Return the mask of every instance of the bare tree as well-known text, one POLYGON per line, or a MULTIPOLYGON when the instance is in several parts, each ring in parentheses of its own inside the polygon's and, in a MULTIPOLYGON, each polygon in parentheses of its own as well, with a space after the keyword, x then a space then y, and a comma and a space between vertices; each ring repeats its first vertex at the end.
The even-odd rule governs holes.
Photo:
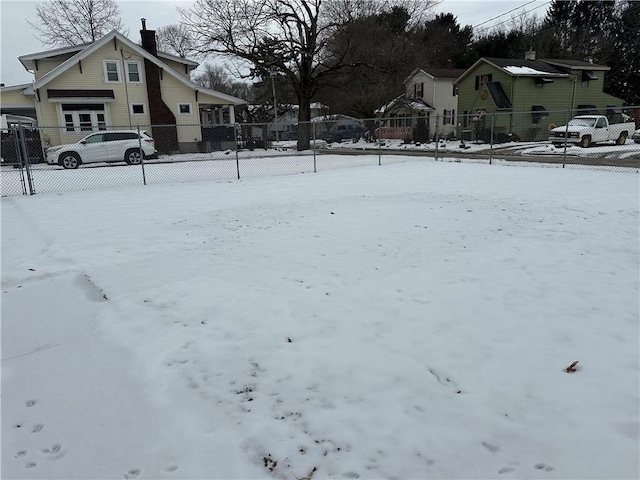
POLYGON ((247 98, 251 92, 251 86, 247 83, 234 80, 232 76, 227 72, 224 66, 205 63, 201 72, 193 77, 193 82, 209 89, 224 93, 241 98, 247 98))
POLYGON ((81 44, 95 41, 114 29, 123 33, 127 34, 120 17, 120 10, 115 0, 48 0, 36 5, 37 21, 28 22, 38 33, 36 37, 45 45, 61 47, 81 44))
MULTIPOLYGON (((193 31, 201 53, 216 53, 244 60, 252 66, 250 75, 256 78, 265 78, 277 74, 286 78, 297 98, 299 109, 299 122, 309 122, 311 113, 310 105, 311 101, 320 88, 341 72, 354 66, 345 60, 349 47, 349 41, 344 42, 341 50, 327 48, 327 44, 335 32, 360 16, 390 5, 393 1, 359 0, 197 0, 191 9, 179 9, 185 25, 193 31)), ((309 149, 310 123, 300 123, 298 150, 309 149)), ((405 0, 403 4, 412 2, 416 5, 433 4, 429 1, 405 0)))
POLYGON ((175 54, 183 58, 197 54, 193 37, 190 31, 186 26, 178 24, 174 24, 158 28, 156 32, 156 37, 158 49, 167 53, 175 54))

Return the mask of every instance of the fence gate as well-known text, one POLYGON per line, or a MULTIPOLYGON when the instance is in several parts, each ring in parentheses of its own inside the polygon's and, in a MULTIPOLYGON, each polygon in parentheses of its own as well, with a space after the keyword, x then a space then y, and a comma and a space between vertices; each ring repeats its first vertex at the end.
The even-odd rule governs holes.
POLYGON ((1 136, 2 178, 2 196, 17 195, 31 195, 35 193, 31 171, 31 162, 40 162, 43 158, 42 148, 40 144, 39 132, 26 129, 21 124, 2 131, 1 136))

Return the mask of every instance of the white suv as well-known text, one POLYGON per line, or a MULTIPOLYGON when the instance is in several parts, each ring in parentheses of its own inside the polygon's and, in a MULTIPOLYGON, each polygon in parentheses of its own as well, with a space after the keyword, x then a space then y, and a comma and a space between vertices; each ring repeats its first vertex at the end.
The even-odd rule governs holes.
POLYGON ((157 157, 154 140, 145 132, 140 132, 129 130, 120 130, 116 131, 102 131, 90 134, 76 143, 56 146, 48 148, 46 152, 46 162, 51 165, 59 165, 67 169, 76 169, 81 163, 87 163, 123 161, 131 165, 140 164, 142 159, 153 158, 157 157), (143 157, 141 157, 140 150, 142 150, 143 157))

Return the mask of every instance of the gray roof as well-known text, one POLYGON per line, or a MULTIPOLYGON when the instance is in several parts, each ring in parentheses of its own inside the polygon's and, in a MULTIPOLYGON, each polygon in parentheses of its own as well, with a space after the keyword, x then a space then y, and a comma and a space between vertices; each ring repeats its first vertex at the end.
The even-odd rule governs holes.
POLYGON ((576 60, 552 59, 542 59, 540 60, 548 64, 567 68, 578 69, 582 70, 586 69, 595 70, 610 70, 610 67, 603 65, 593 64, 588 62, 576 60))
POLYGON ((523 67, 542 72, 545 72, 549 74, 555 74, 562 75, 566 74, 566 71, 553 65, 547 63, 543 60, 510 59, 489 57, 484 57, 485 60, 499 67, 503 68, 511 66, 516 67, 523 67))
POLYGON ((438 68, 424 68, 423 71, 436 78, 451 78, 455 79, 462 75, 465 71, 465 69, 460 69, 438 68))

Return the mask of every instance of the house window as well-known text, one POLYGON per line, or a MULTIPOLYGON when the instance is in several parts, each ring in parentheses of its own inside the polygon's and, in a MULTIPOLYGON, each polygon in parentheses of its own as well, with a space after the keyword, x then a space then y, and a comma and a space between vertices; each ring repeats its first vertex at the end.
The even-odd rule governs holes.
POLYGON ((74 125, 73 115, 69 113, 64 114, 64 115, 66 131, 68 132, 72 132, 75 130, 74 125))
POLYGON ((481 75, 477 75, 475 78, 475 90, 478 90, 485 84, 492 81, 492 74, 485 74, 481 75))
POLYGON ((453 84, 452 87, 452 96, 458 96, 459 92, 459 85, 457 84, 453 84))
POLYGON ((178 113, 181 115, 191 115, 192 113, 192 108, 191 103, 179 103, 178 106, 178 113))
POLYGON ((127 78, 128 82, 133 83, 141 83, 141 66, 140 62, 134 61, 128 61, 125 63, 127 72, 127 78))
POLYGON ((453 125, 454 123, 455 114, 455 110, 446 110, 445 108, 444 112, 443 121, 443 125, 453 125))
POLYGON ((106 130, 106 121, 105 108, 104 104, 61 104, 66 131, 70 132, 75 131, 85 131, 106 130))
POLYGON ((104 64, 105 82, 120 82, 119 62, 117 61, 105 60, 104 64))
POLYGON ((145 104, 130 104, 131 112, 132 115, 143 115, 146 113, 145 110, 145 104))
POLYGON ((424 87, 424 83, 417 83, 415 84, 414 85, 414 98, 421 98, 423 97, 424 87))

